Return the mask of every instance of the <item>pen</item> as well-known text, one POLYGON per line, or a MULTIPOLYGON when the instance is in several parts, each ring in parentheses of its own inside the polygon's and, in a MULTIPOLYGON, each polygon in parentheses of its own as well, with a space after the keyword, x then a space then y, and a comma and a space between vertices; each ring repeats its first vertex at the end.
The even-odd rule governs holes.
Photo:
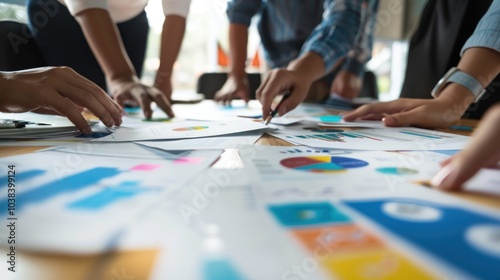
POLYGON ((274 110, 271 110, 271 111, 270 115, 266 118, 265 123, 265 125, 268 125, 272 119, 278 112, 281 105, 291 94, 289 91, 285 93, 280 101, 274 110))
POLYGON ((0 129, 13 128, 24 128, 25 126, 25 124, 26 123, 13 120, 2 120, 4 119, 0 120, 0 129))

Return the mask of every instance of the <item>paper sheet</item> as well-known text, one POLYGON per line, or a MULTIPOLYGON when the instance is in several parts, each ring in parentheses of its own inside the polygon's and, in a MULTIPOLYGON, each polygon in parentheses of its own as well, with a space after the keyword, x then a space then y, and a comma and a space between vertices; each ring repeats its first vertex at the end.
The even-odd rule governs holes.
POLYGON ((168 151, 179 150, 196 150, 219 149, 226 149, 235 148, 239 145, 244 144, 254 144, 262 135, 262 133, 255 132, 253 133, 247 133, 242 135, 238 134, 224 137, 210 137, 194 139, 171 140, 169 141, 147 141, 135 142, 135 144, 168 151))
MULTIPOLYGON (((84 142, 80 143, 62 146, 58 146, 38 151, 38 152, 55 151, 83 155, 90 155, 106 157, 119 158, 155 159, 174 159, 181 156, 181 152, 188 154, 190 153, 189 149, 178 149, 180 152, 171 153, 131 143, 125 142, 126 143, 100 142, 84 142)), ((220 149, 212 148, 211 150, 222 150, 220 149)))
POLYGON ((135 141, 158 140, 168 140, 194 138, 217 136, 238 133, 265 129, 269 128, 262 123, 244 119, 237 121, 222 121, 218 122, 212 121, 200 122, 202 121, 187 121, 168 123, 162 125, 146 127, 141 129, 135 129, 123 127, 116 128, 114 133, 105 137, 92 140, 98 142, 118 142, 135 141))
MULTIPOLYGON (((248 175, 246 180, 238 180, 239 176, 247 173, 256 166, 267 165, 262 159, 294 155, 309 153, 313 156, 347 156, 360 158, 370 153, 354 153, 339 155, 339 151, 314 150, 304 147, 271 147, 247 152, 245 160, 252 156, 257 162, 255 166, 247 164, 243 170, 224 171, 219 174, 205 172, 180 193, 177 199, 177 209, 185 209, 180 214, 191 230, 181 229, 182 237, 176 240, 176 245, 166 246, 163 257, 159 259, 154 280, 174 275, 182 279, 202 278, 207 275, 206 266, 216 259, 223 265, 225 274, 218 274, 220 279, 231 276, 235 279, 301 279, 353 279, 376 275, 382 278, 407 279, 409 274, 419 279, 440 279, 453 275, 458 278, 481 278, 488 279, 497 275, 497 266, 500 256, 495 250, 500 244, 496 237, 500 229, 499 211, 475 206, 441 192, 416 185, 408 181, 401 181, 391 189, 386 189, 386 182, 370 181, 371 185, 364 189, 356 188, 349 181, 337 180, 342 173, 332 173, 329 181, 317 180, 316 174, 310 174, 309 180, 290 179, 282 182, 308 193, 320 185, 341 191, 326 193, 319 196, 298 195, 267 196, 266 192, 273 190, 277 181, 267 181, 268 177, 248 175), (207 184, 215 186, 209 194, 202 191, 207 184), (290 148, 296 148, 295 154, 280 154, 290 148), (186 269, 180 263, 194 264, 186 269), (190 206, 194 211, 188 212, 190 206)), ((366 158, 371 164, 384 159, 391 163, 393 153, 377 152, 366 158)), ((355 168, 345 171, 354 178, 357 174, 352 173, 355 168)), ((399 155, 405 158, 412 158, 416 155, 399 155)), ((270 176, 274 171, 270 168, 265 175, 270 176)), ((395 176, 388 171, 382 175, 395 176)))
MULTIPOLYGON (((151 208, 168 200, 181 187, 198 173, 212 164, 220 156, 221 150, 188 152, 169 159, 141 159, 94 156, 75 153, 66 153, 50 151, 0 159, 6 175, 8 166, 14 165, 16 182, 16 205, 13 216, 17 217, 22 225, 17 233, 18 240, 23 240, 15 247, 36 250, 44 250, 79 253, 92 253, 115 249, 128 227, 134 227, 141 214, 145 214, 151 208)), ((1 205, 7 205, 7 184, 0 188, 0 197, 1 205)), ((0 214, 5 219, 8 213, 6 207, 0 214)), ((7 232, 2 230, 1 240, 5 240, 7 232)))
POLYGON ((270 134, 281 139, 295 143, 312 147, 358 150, 432 150, 463 149, 469 141, 469 137, 465 136, 441 132, 409 127, 399 128, 368 128, 352 129, 320 127, 315 125, 306 124, 302 124, 270 132, 270 134))
MULTIPOLYGON (((23 128, 6 128, 0 129, 0 138, 45 138, 58 137, 79 134, 78 129, 67 118, 54 115, 45 115, 28 112, 26 113, 0 113, 0 119, 22 121, 26 122, 25 127, 23 128)), ((89 125, 93 126, 99 122, 96 121, 89 121, 89 125)))
MULTIPOLYGON (((343 279, 350 279, 356 275, 363 275, 369 267, 375 267, 383 256, 399 264, 391 269, 387 268, 380 270, 384 277, 403 278, 413 275, 419 278, 442 278, 449 274, 461 278, 488 278, 496 276, 496 265, 500 260, 500 241, 495 237, 500 231, 500 212, 468 203, 450 196, 443 192, 416 185, 413 181, 438 169, 437 161, 440 157, 439 153, 429 152, 396 153, 392 152, 355 152, 342 154, 338 151, 314 150, 304 147, 262 147, 258 149, 249 146, 239 149, 250 179, 255 198, 275 221, 275 226, 265 226, 267 219, 262 219, 259 232, 272 232, 267 237, 267 241, 279 243, 264 251, 272 256, 276 250, 289 257, 296 256, 305 249, 306 254, 291 263, 299 267, 307 259, 318 268, 305 273, 309 279, 325 279, 334 275, 343 279), (286 252, 279 244, 290 242, 298 246, 295 253, 286 252), (276 227, 282 228, 282 236, 274 231, 276 227), (462 257, 475 255, 474 259, 462 257)), ((234 252, 245 252, 255 245, 246 236, 246 241, 235 242, 234 252)), ((289 264, 287 276, 298 276, 297 271, 289 264)), ((222 216, 220 224, 230 228, 232 224, 222 216)), ((263 213, 246 211, 254 219, 263 213)), ((243 232, 232 232, 232 236, 244 236, 243 232)), ((263 233, 252 239, 266 238, 263 233)), ((276 265, 283 272, 280 262, 276 260, 276 265)), ((270 270, 267 275, 275 275, 270 270)), ((289 243, 288 248, 295 246, 289 243)))

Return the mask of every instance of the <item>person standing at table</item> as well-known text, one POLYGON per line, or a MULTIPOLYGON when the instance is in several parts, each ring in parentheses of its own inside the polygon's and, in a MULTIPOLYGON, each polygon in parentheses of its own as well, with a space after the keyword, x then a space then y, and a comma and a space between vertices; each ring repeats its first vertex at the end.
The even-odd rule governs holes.
POLYGON ((145 57, 149 25, 144 9, 148 0, 67 0, 28 0, 27 5, 29 26, 35 40, 47 63, 52 66, 68 66, 109 92, 122 107, 127 102, 140 105, 147 119, 152 116, 151 103, 154 102, 171 117, 175 116, 170 103, 172 88, 170 79, 174 62, 181 44, 185 28, 185 19, 189 9, 190 0, 163 0, 163 9, 166 16, 163 26, 161 45, 160 64, 154 86, 149 86, 139 82, 145 57))
MULTIPOLYGON (((483 90, 500 75, 500 0, 494 0, 486 13, 479 22, 473 33, 461 48, 461 58, 457 66, 450 69, 436 85, 432 91, 424 94, 432 95, 435 99, 412 99, 404 98, 393 101, 366 105, 344 116, 345 121, 350 121, 360 118, 382 118, 386 126, 399 126, 414 125, 429 128, 447 127, 457 122, 470 106, 476 106, 485 94, 490 95, 483 105, 493 105, 499 102, 500 96, 496 89, 490 92, 483 90)), ((499 88, 497 83, 496 88, 499 88)))
MULTIPOLYGON (((336 93, 345 98, 351 99, 357 96, 361 89, 365 63, 371 58, 372 37, 378 0, 359 1, 327 0, 311 0, 307 1, 297 0, 232 0, 228 2, 227 13, 230 22, 229 37, 231 60, 231 69, 226 82, 222 88, 216 93, 215 101, 228 102, 237 97, 249 101, 249 83, 245 70, 247 55, 248 28, 254 15, 260 15, 258 27, 267 66, 273 69, 287 67, 312 54, 318 57, 323 65, 324 71, 308 82, 312 84, 315 80, 320 79, 312 88, 310 98, 322 101, 327 97, 329 92, 336 93)), ((305 90, 309 91, 309 84, 305 90)))

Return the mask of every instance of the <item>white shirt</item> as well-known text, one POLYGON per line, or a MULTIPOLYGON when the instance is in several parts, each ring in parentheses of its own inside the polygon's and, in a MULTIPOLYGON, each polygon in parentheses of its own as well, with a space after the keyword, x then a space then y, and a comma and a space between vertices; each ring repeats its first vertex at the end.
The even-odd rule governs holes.
MULTIPOLYGON (((95 8, 108 10, 114 22, 123 22, 131 19, 140 14, 144 9, 148 2, 148 0, 57 0, 67 6, 70 12, 73 16, 86 9, 95 8)), ((178 15, 183 17, 187 17, 191 0, 162 0, 163 9, 165 16, 170 15, 178 15)))

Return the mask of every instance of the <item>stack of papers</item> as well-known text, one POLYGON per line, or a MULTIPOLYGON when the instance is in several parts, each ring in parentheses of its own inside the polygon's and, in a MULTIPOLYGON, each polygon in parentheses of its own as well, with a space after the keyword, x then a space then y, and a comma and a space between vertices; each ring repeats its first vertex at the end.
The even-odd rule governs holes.
MULTIPOLYGON (((0 138, 12 139, 13 138, 52 138, 65 136, 79 134, 79 130, 65 117, 50 115, 44 115, 32 113, 0 113, 0 138)), ((99 122, 96 121, 89 121, 89 125, 93 126, 99 122)))

